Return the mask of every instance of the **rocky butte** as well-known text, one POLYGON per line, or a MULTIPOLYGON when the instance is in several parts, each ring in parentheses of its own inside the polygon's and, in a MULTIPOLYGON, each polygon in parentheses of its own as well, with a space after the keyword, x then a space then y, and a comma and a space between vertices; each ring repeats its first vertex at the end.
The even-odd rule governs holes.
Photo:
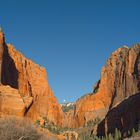
POLYGON ((41 117, 45 117, 52 122, 57 125, 62 126, 64 116, 63 112, 54 95, 48 83, 48 79, 47 77, 46 70, 25 57, 11 45, 5 43, 5 39, 4 35, 2 31, 0 31, 0 117, 2 117, 8 115, 14 115, 22 117, 29 117, 32 121, 36 121, 37 119, 41 117))

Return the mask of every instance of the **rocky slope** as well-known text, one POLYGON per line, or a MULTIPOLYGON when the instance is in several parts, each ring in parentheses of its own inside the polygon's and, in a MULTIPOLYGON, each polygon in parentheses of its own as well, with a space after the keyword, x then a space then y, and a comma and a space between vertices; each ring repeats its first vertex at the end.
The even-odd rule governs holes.
MULTIPOLYGON (((16 103, 17 101, 16 107, 18 106, 17 98, 19 102, 19 106, 21 104, 25 106, 24 109, 25 109, 21 116, 26 116, 30 118, 34 121, 38 119, 40 117, 46 117, 51 121, 58 125, 62 125, 63 120, 64 116, 63 112, 54 95, 48 83, 48 79, 47 77, 46 70, 42 67, 41 67, 30 60, 26 58, 11 45, 10 44, 6 45, 5 40, 3 32, 0 32, 0 81, 1 85, 0 87, 3 85, 9 85, 11 87, 11 91, 13 90, 17 97, 15 97, 11 94, 10 96, 13 96, 10 100, 11 100, 11 102, 6 102, 10 104, 6 106, 9 111, 9 115, 11 115, 11 110, 10 106, 12 106, 15 100, 16 103), (22 99, 22 104, 21 102, 22 99)), ((8 87, 6 92, 6 86, 5 87, 5 91, 1 93, 5 96, 7 96, 6 98, 8 98, 8 94, 9 89, 8 87)), ((0 111, 3 115, 5 110, 1 109, 0 111)), ((1 106, 3 106, 3 103, 1 99, 0 102, 1 106)), ((8 112, 5 113, 8 114, 8 112)))
POLYGON ((78 100, 77 100, 75 109, 73 114, 71 114, 72 121, 73 122, 69 121, 68 126, 71 127, 79 127, 84 125, 90 120, 94 119, 98 116, 102 120, 107 113, 107 112, 127 98, 140 92, 140 45, 136 45, 131 48, 129 50, 129 48, 125 46, 116 50, 116 51, 112 53, 105 66, 103 66, 101 73, 101 78, 99 82, 95 85, 94 92, 96 91, 97 93, 93 93, 86 96, 78 100))

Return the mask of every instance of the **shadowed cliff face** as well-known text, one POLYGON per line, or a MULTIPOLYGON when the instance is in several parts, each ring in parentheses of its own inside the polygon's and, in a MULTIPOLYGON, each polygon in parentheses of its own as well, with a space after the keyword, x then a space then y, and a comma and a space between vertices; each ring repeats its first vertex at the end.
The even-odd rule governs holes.
POLYGON ((3 53, 4 47, 3 49, 4 43, 4 37, 2 32, 0 32, 0 84, 1 82, 2 69, 2 63, 3 57, 3 53))
POLYGON ((136 94, 131 96, 123 101, 118 105, 110 110, 107 114, 104 120, 99 124, 98 129, 97 131, 99 136, 104 136, 105 134, 114 133, 116 128, 122 132, 123 134, 127 135, 128 131, 128 130, 132 130, 134 127, 137 130, 140 123, 140 108, 139 110, 140 104, 140 93, 136 93, 136 94))
POLYGON ((103 67, 101 73, 100 84, 99 82, 98 87, 95 87, 97 93, 95 93, 88 95, 81 99, 77 100, 75 109, 73 114, 71 114, 72 121, 69 121, 68 125, 74 127, 78 127, 82 126, 88 122, 88 121, 93 119, 93 120, 97 117, 103 119, 107 112, 120 103, 126 98, 140 92, 140 45, 136 45, 131 48, 125 47, 127 46, 118 49, 114 52, 111 55, 104 66, 103 67))
POLYGON ((135 64, 135 68, 134 72, 136 76, 136 78, 138 81, 138 82, 137 86, 139 91, 140 91, 140 51, 135 64))
MULTIPOLYGON (((48 79, 47 77, 46 70, 40 66, 36 64, 30 60, 26 58, 11 45, 10 44, 6 44, 4 39, 4 35, 1 31, 0 34, 0 76, 1 74, 0 80, 2 85, 0 86, 5 86, 5 87, 1 88, 2 89, 6 89, 6 87, 6 85, 10 86, 9 90, 13 91, 12 90, 12 88, 17 89, 18 93, 19 93, 21 98, 23 101, 25 110, 24 111, 23 116, 26 116, 30 118, 34 121, 41 117, 46 117, 55 124, 62 126, 64 115, 59 104, 58 104, 57 100, 54 96, 52 91, 48 83, 48 79)), ((3 94, 0 101, 0 105, 1 103, 3 107, 5 102, 1 102, 5 100, 3 99, 7 99, 7 101, 9 101, 8 97, 3 94)), ((10 108, 8 109, 9 104, 7 107, 10 116, 11 113, 10 108)), ((6 112, 2 112, 1 114, 9 114, 6 112)), ((19 98, 15 98, 15 103, 17 100, 19 98)), ((14 95, 13 98, 10 98, 14 100, 14 95)), ((12 100, 11 102, 9 102, 13 104, 12 100)))
POLYGON ((18 89, 18 72, 16 68, 13 60, 9 54, 8 51, 8 46, 6 45, 4 36, 3 32, 0 32, 0 82, 4 85, 9 85, 14 88, 18 89))
POLYGON ((15 64, 13 60, 10 56, 8 52, 8 48, 6 44, 4 44, 3 47, 3 54, 1 68, 1 83, 4 85, 9 85, 13 88, 18 89, 18 72, 16 68, 15 64))

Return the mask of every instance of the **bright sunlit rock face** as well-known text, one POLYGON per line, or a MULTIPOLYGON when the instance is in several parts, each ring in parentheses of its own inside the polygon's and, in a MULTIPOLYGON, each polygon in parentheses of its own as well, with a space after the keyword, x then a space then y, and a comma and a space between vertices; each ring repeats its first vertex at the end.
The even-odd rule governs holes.
POLYGON ((103 66, 101 73, 101 77, 99 85, 98 83, 95 88, 98 89, 96 93, 90 94, 83 97, 76 102, 76 106, 74 111, 71 115, 68 122, 68 126, 73 127, 80 127, 84 125, 89 121, 94 119, 98 117, 101 119, 103 119, 109 110, 113 108, 123 101, 127 98, 140 92, 140 45, 138 44, 131 48, 125 47, 120 48, 113 52, 107 61, 105 66, 103 66))
MULTIPOLYGON (((19 52, 10 44, 7 45, 5 42, 3 32, 0 32, 0 58, 1 66, 0 64, 1 77, 1 81, 2 85, 5 85, 5 93, 6 91, 6 87, 7 85, 11 87, 11 89, 15 89, 19 93, 20 99, 18 98, 13 98, 15 97, 11 98, 14 99, 12 103, 12 100, 7 107, 13 104, 15 100, 16 104, 15 108, 18 108, 18 103, 16 100, 18 99, 19 101, 23 101, 24 110, 22 114, 22 116, 26 116, 30 118, 31 120, 35 121, 40 117, 46 117, 51 121, 58 125, 62 125, 64 115, 59 104, 58 104, 57 100, 54 96, 52 91, 48 83, 47 74, 46 75, 46 70, 25 57, 19 52)), ((9 108, 9 112, 8 110, 6 114, 7 114, 11 115, 12 109, 9 108)), ((0 101, 1 106, 3 106, 4 101, 0 101)), ((1 113, 3 113, 3 109, 1 109, 1 113)), ((8 96, 6 96, 7 101, 8 100, 8 96)))

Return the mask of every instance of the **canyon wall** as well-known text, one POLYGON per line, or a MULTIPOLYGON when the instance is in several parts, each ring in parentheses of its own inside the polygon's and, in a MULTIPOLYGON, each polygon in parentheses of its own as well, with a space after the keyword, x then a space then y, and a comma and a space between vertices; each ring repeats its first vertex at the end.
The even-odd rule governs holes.
MULTIPOLYGON (((36 121, 39 118, 45 117, 49 120, 55 124, 63 127, 76 128, 81 127, 85 125, 90 121, 99 118, 103 120, 100 125, 99 123, 98 130, 104 134, 113 131, 116 125, 112 125, 113 122, 117 122, 114 124, 121 124, 117 126, 120 129, 127 127, 126 123, 120 118, 125 118, 127 117, 120 112, 123 110, 128 110, 125 112, 129 114, 130 109, 129 106, 132 106, 137 111, 133 110, 133 119, 132 123, 135 124, 135 120, 139 121, 136 116, 134 112, 138 112, 139 115, 138 104, 139 98, 140 88, 140 44, 134 45, 131 49, 125 46, 116 50, 117 51, 113 52, 103 67, 101 71, 101 75, 100 79, 94 87, 93 92, 80 98, 76 101, 74 109, 69 112, 64 114, 53 93, 49 85, 46 70, 25 57, 10 44, 6 44, 3 32, 0 32, 0 116, 9 115, 13 115, 25 117, 29 117, 32 121, 36 121), (118 114, 118 116, 113 118, 114 114, 118 114), (131 96, 133 101, 130 104, 131 96), (136 99, 136 107, 134 105, 136 99), (127 101, 129 105, 126 105, 127 101)), ((130 127, 134 125, 128 126, 130 127)))
MULTIPOLYGON (((64 114, 53 93, 48 83, 48 79, 45 68, 41 67, 25 57, 10 44, 6 45, 5 40, 3 32, 0 32, 0 76, 1 86, 2 86, 6 88, 7 85, 9 85, 12 91, 14 89, 18 90, 18 93, 24 104, 25 109, 24 113, 21 114, 24 116, 28 116, 31 120, 35 121, 40 117, 46 117, 55 124, 62 126, 63 121, 64 117, 64 114)), ((0 102, 2 108, 3 105, 2 102, 0 102)), ((11 96, 13 96, 12 94, 11 92, 11 96)), ((18 105, 17 103, 16 108, 18 105)), ((6 94, 6 89, 5 92, 6 94)))
POLYGON ((69 128, 70 127, 80 127, 86 124, 88 121, 93 120, 98 117, 101 119, 103 119, 107 113, 107 112, 127 98, 140 92, 140 44, 136 45, 131 48, 129 48, 126 46, 123 47, 118 49, 114 52, 111 55, 104 66, 103 67, 101 73, 101 77, 99 83, 95 85, 94 92, 79 99, 76 103, 75 109, 73 114, 71 114, 72 122, 68 123, 69 128))

